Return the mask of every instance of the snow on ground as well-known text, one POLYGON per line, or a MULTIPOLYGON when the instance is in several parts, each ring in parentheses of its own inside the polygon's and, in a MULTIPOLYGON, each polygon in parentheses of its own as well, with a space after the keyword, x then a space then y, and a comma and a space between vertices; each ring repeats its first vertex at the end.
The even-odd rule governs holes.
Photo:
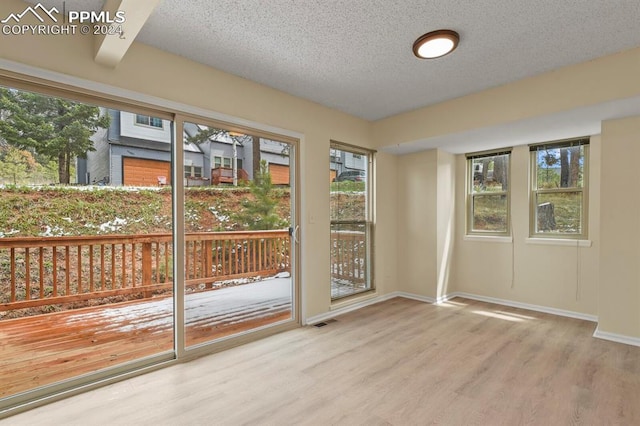
POLYGON ((116 217, 113 221, 109 221, 105 223, 100 224, 99 227, 100 232, 112 232, 119 231, 123 226, 127 225, 128 222, 126 218, 124 219, 116 217))
POLYGON ((0 231, 0 238, 4 238, 4 237, 16 234, 20 232, 19 230, 12 229, 12 230, 5 232, 0 231))
POLYGON ((44 228, 43 232, 40 233, 39 236, 46 237, 63 236, 65 235, 64 231, 61 227, 55 226, 53 228, 48 225, 45 225, 44 228))
MULTIPOLYGON (((187 326, 209 326, 221 323, 236 323, 248 318, 254 319, 280 311, 292 305, 292 286, 290 277, 279 277, 233 287, 229 287, 218 290, 195 293, 185 295, 185 317, 187 326)), ((88 321, 104 320, 105 331, 116 329, 122 332, 129 332, 141 330, 150 330, 157 331, 171 328, 173 324, 173 298, 164 298, 160 299, 108 306, 103 309, 89 312, 81 312, 68 318, 68 325, 79 324, 88 321)))
POLYGON ((210 206, 209 209, 211 212, 216 218, 220 223, 224 223, 228 221, 230 218, 230 216, 220 213, 215 206, 210 206))

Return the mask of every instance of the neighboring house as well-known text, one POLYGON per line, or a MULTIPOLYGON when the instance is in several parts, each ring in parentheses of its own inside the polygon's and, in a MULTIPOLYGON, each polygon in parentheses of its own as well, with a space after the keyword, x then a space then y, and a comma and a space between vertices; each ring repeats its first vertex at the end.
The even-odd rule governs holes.
MULTIPOLYGON (((79 184, 103 184, 115 186, 154 186, 171 183, 171 151, 172 129, 170 121, 143 115, 109 109, 107 111, 111 118, 109 130, 99 132, 94 135, 94 151, 88 152, 86 159, 77 159, 77 176, 79 184)), ((185 171, 197 175, 210 167, 208 157, 202 149, 194 144, 185 145, 185 171)))
POLYGON ((361 155, 345 151, 334 149, 330 149, 330 182, 333 182, 335 178, 345 171, 366 171, 367 164, 366 163, 366 157, 361 155))
MULTIPOLYGON (((95 151, 87 152, 87 159, 77 159, 77 178, 79 184, 100 184, 116 186, 153 186, 171 184, 170 164, 171 157, 172 124, 169 120, 110 109, 106 112, 112 117, 109 129, 99 131, 93 137, 95 151)), ((205 143, 185 145, 184 162, 185 186, 200 186, 219 182, 216 176, 224 175, 222 182, 230 183, 233 175, 233 139, 227 134, 222 134, 205 143)), ((289 155, 283 143, 261 138, 260 142, 261 160, 266 160, 274 185, 289 185, 289 155)), ((253 179, 253 150, 252 137, 236 137, 236 147, 238 178, 244 180, 253 179)), ((184 127, 185 137, 193 136, 205 128, 191 123, 185 123, 184 127)))

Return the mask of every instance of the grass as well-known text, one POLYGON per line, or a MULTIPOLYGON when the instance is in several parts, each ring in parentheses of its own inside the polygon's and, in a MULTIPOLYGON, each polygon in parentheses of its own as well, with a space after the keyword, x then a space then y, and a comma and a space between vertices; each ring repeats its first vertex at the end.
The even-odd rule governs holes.
MULTIPOLYGON (((556 228, 545 232, 564 234, 580 233, 581 212, 582 208, 581 200, 576 193, 554 193, 540 195, 538 199, 538 204, 547 203, 553 203, 556 228)), ((507 231, 506 212, 507 206, 506 199, 500 196, 485 196, 483 197, 476 197, 476 202, 474 210, 474 230, 487 231, 507 231)))
MULTIPOLYGON (((114 234, 139 234, 172 232, 172 199, 171 188, 131 190, 105 187, 82 190, 78 188, 42 187, 0 187, 0 238, 38 236, 72 236, 114 234)), ((233 188, 206 187, 202 188, 190 188, 185 191, 185 225, 187 232, 237 230, 238 226, 228 221, 221 222, 212 210, 216 211, 220 217, 228 216, 239 209, 243 199, 252 197, 248 188, 233 188)), ((278 201, 277 213, 288 220, 290 209, 288 188, 276 188, 273 193, 278 201)))
POLYGON ((346 181, 342 181, 338 182, 331 182, 330 187, 330 192, 364 192, 366 189, 365 182, 346 181))
POLYGON ((582 203, 581 196, 578 196, 577 193, 554 193, 550 194, 539 195, 538 204, 549 202, 553 204, 554 208, 554 213, 556 225, 556 229, 551 230, 548 232, 568 234, 569 233, 581 233, 580 227, 582 208, 582 203))
POLYGON ((89 191, 80 191, 75 188, 53 188, 28 189, 22 188, 5 188, 0 191, 0 233, 17 237, 32 236, 93 235, 105 233, 103 224, 112 223, 118 219, 125 219, 128 223, 118 226, 120 233, 148 233, 148 230, 157 228, 157 218, 166 214, 164 206, 166 202, 166 194, 162 191, 141 190, 136 192, 110 189, 100 189, 89 191))

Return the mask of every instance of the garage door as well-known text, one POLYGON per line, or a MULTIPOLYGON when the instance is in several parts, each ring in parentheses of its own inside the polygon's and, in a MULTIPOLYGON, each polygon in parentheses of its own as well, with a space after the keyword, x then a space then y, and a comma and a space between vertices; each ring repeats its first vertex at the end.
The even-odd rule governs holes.
POLYGON ((125 158, 123 160, 123 184, 127 186, 159 186, 159 177, 165 177, 167 186, 170 184, 171 168, 171 163, 165 161, 151 160, 135 158, 125 158))
POLYGON ((289 174, 289 165, 269 164, 269 170, 272 179, 272 183, 278 185, 289 185, 290 181, 289 174))

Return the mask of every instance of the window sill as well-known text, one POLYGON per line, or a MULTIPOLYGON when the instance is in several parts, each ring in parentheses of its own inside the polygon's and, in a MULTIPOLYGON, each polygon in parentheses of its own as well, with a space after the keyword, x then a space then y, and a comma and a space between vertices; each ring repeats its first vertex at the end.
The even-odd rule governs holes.
POLYGON ((480 235, 465 235, 463 239, 465 241, 489 242, 494 243, 512 243, 513 239, 511 236, 502 236, 480 235))
POLYGON ((592 247, 592 240, 563 239, 553 238, 528 238, 524 241, 528 244, 547 245, 565 246, 576 247, 592 247))

